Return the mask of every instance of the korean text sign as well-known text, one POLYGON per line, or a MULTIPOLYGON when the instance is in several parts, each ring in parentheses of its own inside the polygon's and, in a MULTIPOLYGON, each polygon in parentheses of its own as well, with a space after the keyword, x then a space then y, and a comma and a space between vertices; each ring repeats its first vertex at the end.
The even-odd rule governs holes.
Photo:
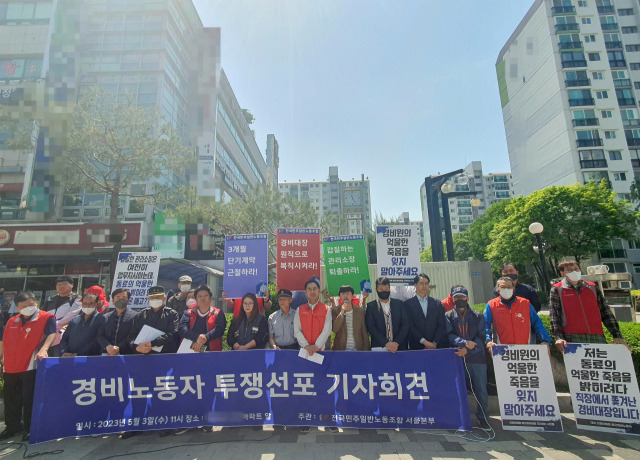
POLYGON ((640 394, 631 355, 626 347, 622 345, 592 344, 572 344, 565 348, 564 358, 575 417, 578 428, 610 432, 640 435, 640 394))
POLYGON ((325 270, 328 289, 330 295, 337 296, 340 286, 345 285, 349 285, 353 287, 356 293, 363 292, 371 292, 371 283, 364 239, 362 235, 351 235, 347 236, 325 237, 322 244, 324 257, 325 270))
POLYGON ((277 238, 277 264, 276 269, 277 285, 279 289, 283 288, 291 290, 304 290, 305 282, 314 277, 320 278, 320 229, 278 229, 277 238))
POLYGON ((129 289, 131 294, 129 302, 129 306, 135 309, 140 309, 149 307, 148 298, 148 289, 157 283, 161 254, 158 252, 139 252, 131 253, 119 252, 111 292, 118 288, 125 288, 129 289))
POLYGON ((410 351, 397 353, 361 352, 323 352, 325 362, 320 365, 298 357, 296 351, 254 350, 242 352, 242 359, 238 359, 238 352, 213 352, 177 355, 173 354, 87 357, 83 358, 46 358, 38 367, 30 442, 37 443, 59 438, 135 430, 150 430, 202 426, 293 425, 377 428, 470 429, 471 425, 462 359, 456 356, 453 349, 429 351, 410 351), (56 398, 50 398, 52 387, 56 387, 56 398))
POLYGON ((246 235, 226 235, 225 241, 224 290, 228 298, 240 298, 248 293, 252 293, 262 297, 267 288, 268 278, 268 234, 248 234, 246 235))
POLYGON ((417 226, 409 225, 402 225, 398 226, 376 226, 377 263, 379 276, 388 277, 392 283, 408 283, 413 282, 414 277, 420 273, 421 266, 419 248, 419 234, 417 226))
POLYGON ((528 431, 562 431, 561 417, 548 352, 546 345, 499 345, 492 347, 493 358, 503 429, 507 430, 528 431))

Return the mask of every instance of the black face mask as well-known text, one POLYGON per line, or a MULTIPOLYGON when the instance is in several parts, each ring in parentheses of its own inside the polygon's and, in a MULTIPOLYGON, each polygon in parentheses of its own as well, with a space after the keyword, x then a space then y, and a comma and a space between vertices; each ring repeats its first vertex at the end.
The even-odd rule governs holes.
POLYGON ((390 291, 376 291, 378 297, 382 300, 387 300, 390 296, 390 291))
POLYGON ((466 300, 457 300, 453 303, 455 303, 456 308, 460 309, 468 307, 468 304, 466 300))
POLYGON ((514 281, 514 282, 518 280, 518 274, 506 274, 508 275, 504 275, 509 278, 513 281, 514 281))

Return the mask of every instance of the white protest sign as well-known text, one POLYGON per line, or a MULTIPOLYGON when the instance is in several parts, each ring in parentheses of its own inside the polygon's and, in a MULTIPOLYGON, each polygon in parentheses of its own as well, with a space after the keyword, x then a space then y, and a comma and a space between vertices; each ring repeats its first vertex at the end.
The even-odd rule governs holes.
POLYGON ((503 429, 521 431, 563 431, 556 391, 546 345, 499 345, 492 347, 493 359, 503 429))
POLYGON ((421 267, 419 245, 419 230, 417 226, 413 225, 399 225, 395 226, 376 226, 376 244, 378 275, 389 278, 392 283, 412 283, 415 276, 420 273, 421 267))
POLYGON ((640 414, 639 410, 640 396, 637 380, 631 355, 625 345, 591 344, 581 344, 569 343, 565 349, 564 358, 576 422, 578 428, 600 431, 640 435, 640 414))
POLYGON ((157 283, 161 254, 158 252, 141 252, 129 253, 121 252, 118 256, 118 260, 113 280, 111 293, 118 288, 126 288, 132 293, 129 302, 130 307, 136 309, 149 308, 148 295, 149 288, 157 283))

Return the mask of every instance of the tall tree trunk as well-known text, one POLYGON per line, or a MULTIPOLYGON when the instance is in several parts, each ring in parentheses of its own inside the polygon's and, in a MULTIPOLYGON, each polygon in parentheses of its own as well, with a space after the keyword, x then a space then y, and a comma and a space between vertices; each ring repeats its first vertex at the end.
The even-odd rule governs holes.
POLYGON ((109 272, 110 276, 109 280, 110 284, 107 288, 111 293, 111 286, 113 285, 116 267, 119 253, 122 247, 122 230, 119 224, 118 217, 119 192, 120 182, 120 177, 117 175, 110 198, 110 211, 109 228, 110 234, 109 241, 114 245, 111 253, 110 268, 109 272))

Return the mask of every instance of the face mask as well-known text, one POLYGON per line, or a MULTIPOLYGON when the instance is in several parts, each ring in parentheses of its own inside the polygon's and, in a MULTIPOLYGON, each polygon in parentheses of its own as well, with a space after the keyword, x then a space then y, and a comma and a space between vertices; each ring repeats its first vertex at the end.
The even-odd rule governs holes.
POLYGON ((149 300, 149 303, 152 308, 158 308, 162 306, 163 304, 163 300, 159 299, 152 299, 154 300, 149 300))
POLYGON ((581 280, 581 276, 582 276, 580 271, 574 271, 567 274, 567 278, 571 281, 576 282, 581 280))
POLYGON ((87 315, 90 315, 94 313, 95 312, 95 308, 91 307, 82 307, 82 312, 87 315))
POLYGON ((31 315, 35 314, 38 308, 37 306, 30 306, 23 308, 20 312, 21 315, 27 317, 31 316, 31 315))
POLYGON ((190 299, 186 302, 187 308, 191 308, 196 305, 196 300, 194 299, 190 299))
POLYGON ((513 295, 513 289, 510 289, 504 288, 500 290, 500 295, 503 299, 507 300, 511 298, 513 295))
POLYGON ((122 309, 126 308, 128 304, 128 300, 126 300, 122 299, 115 302, 114 304, 117 309, 122 309))
POLYGON ((378 296, 381 300, 385 300, 389 299, 390 295, 390 291, 376 291, 378 296))
POLYGON ((468 305, 466 300, 457 300, 453 303, 455 303, 456 308, 461 309, 466 308, 468 305))
POLYGON ((186 285, 182 284, 184 285, 180 285, 180 291, 183 293, 187 292, 191 289, 191 285, 186 285))
POLYGON ((508 274, 504 276, 508 277, 514 281, 516 281, 518 278, 518 274, 508 274))

